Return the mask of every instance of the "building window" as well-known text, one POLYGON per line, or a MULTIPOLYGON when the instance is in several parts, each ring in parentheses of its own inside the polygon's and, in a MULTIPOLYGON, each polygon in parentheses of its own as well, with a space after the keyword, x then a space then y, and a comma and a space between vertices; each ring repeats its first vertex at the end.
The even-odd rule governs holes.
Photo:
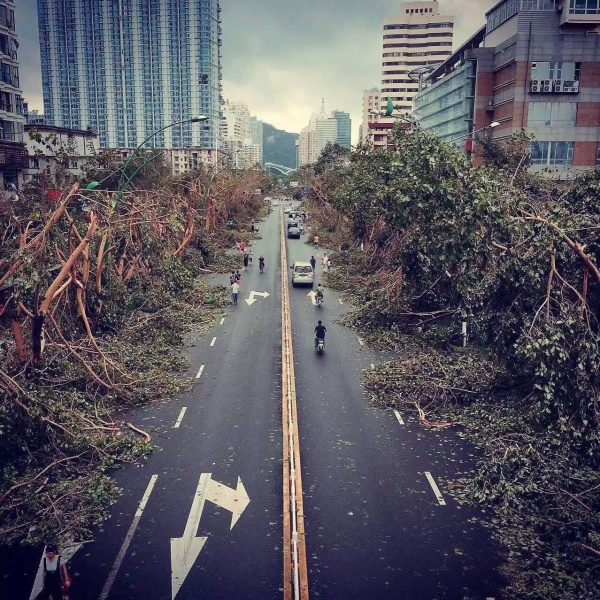
POLYGON ((600 3, 596 0, 570 0, 569 5, 569 14, 589 14, 591 15, 600 14, 600 3))
POLYGON ((574 81, 579 81, 581 67, 581 63, 577 62, 551 62, 540 61, 531 63, 531 78, 538 80, 551 80, 574 81))
POLYGON ((532 164, 541 166, 572 165, 573 158, 574 142, 556 142, 533 142, 530 147, 532 164))
POLYGON ((568 126, 575 126, 576 122, 577 107, 577 103, 565 102, 566 103, 556 102, 530 102, 528 108, 528 126, 533 127, 568 126))

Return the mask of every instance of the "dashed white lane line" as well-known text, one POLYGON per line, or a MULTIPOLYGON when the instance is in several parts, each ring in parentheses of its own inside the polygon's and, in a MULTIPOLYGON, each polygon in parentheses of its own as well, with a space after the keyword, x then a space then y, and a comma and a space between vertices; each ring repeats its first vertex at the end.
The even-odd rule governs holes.
POLYGON ((220 321, 220 325, 223 325, 225 320, 225 317, 222 317, 220 321))
POLYGON ((394 413, 400 425, 404 425, 405 424, 401 415, 398 411, 394 409, 394 413))
POLYGON ((199 369, 196 375, 196 379, 199 379, 201 376, 205 368, 205 366, 206 365, 202 364, 199 369))
POLYGON ((136 512, 132 523, 127 534, 111 570, 98 600, 107 600, 117 575, 136 530, 148 500, 157 480, 158 475, 152 475, 148 485, 136 512))
POLYGON ((187 407, 183 407, 175 424, 173 427, 174 428, 179 428, 184 417, 187 407))
POLYGON ((217 337, 213 337, 212 341, 211 341, 210 345, 212 348, 215 344, 217 339, 217 337))
POLYGON ((425 472, 425 475, 429 482, 435 495, 437 500, 440 505, 445 506, 446 503, 437 485, 430 472, 425 472))

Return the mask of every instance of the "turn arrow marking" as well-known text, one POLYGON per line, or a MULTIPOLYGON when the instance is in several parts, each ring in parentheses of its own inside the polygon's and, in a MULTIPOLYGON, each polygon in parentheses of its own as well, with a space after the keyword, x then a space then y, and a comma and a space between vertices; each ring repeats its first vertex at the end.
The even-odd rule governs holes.
POLYGON ((175 598, 206 542, 208 538, 196 535, 206 499, 232 513, 231 530, 237 522, 250 501, 240 477, 235 490, 213 480, 210 473, 203 473, 200 477, 183 535, 179 538, 171 538, 171 563, 172 599, 175 598))
POLYGON ((250 293, 250 297, 244 300, 246 301, 248 305, 252 305, 256 300, 256 296, 260 297, 265 298, 271 295, 267 292, 261 292, 251 291, 250 293))

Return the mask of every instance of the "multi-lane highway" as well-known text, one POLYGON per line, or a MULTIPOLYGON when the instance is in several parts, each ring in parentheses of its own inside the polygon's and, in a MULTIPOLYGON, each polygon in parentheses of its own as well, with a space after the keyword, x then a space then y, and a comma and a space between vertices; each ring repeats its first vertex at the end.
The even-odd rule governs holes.
MULTIPOLYGON (((472 468, 475 459, 453 431, 423 431, 412 416, 371 408, 361 385, 362 372, 381 358, 363 345, 354 333, 335 322, 348 308, 334 292, 326 288, 324 307, 316 308, 306 288, 293 288, 287 283, 282 298, 282 270, 296 260, 307 260, 316 252, 301 240, 281 240, 281 215, 277 210, 261 226, 261 237, 254 244, 255 264, 260 253, 266 258, 266 271, 260 275, 257 263, 243 274, 239 305, 231 307, 208 333, 193 338, 186 348, 194 389, 161 405, 146 407, 134 416, 135 423, 152 433, 156 449, 143 467, 128 466, 114 474, 124 491, 109 520, 96 533, 94 541, 78 548, 69 562, 75 581, 71 599, 269 600, 295 596, 325 600, 433 599, 495 598, 500 586, 494 549, 473 510, 458 505, 448 494, 442 482, 472 468), (319 357, 313 347, 313 330, 319 317, 328 327, 326 352, 319 357), (290 474, 290 443, 296 451, 297 478, 290 474)), ((19 578, 27 582, 29 598, 39 556, 19 568, 19 578)), ((317 281, 324 281, 317 265, 317 281)))

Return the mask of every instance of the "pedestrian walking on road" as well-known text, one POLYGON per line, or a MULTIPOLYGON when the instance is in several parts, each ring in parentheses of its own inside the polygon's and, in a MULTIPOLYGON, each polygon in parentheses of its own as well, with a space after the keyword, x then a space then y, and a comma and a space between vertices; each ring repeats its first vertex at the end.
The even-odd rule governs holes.
POLYGON ((237 305, 238 301, 238 296, 240 289, 240 287, 236 280, 232 285, 231 288, 232 301, 234 305, 237 305))
POLYGON ((241 285, 242 279, 239 271, 238 269, 235 273, 235 281, 240 287, 241 285))
POLYGON ((314 256, 311 256, 310 262, 313 272, 314 273, 316 269, 316 258, 315 260, 314 256))
POLYGON ((247 269, 249 262, 249 254, 248 252, 244 252, 243 258, 244 270, 247 269))
POLYGON ((321 261, 322 267, 323 272, 325 272, 327 268, 327 264, 328 260, 327 253, 324 253, 321 261))
POLYGON ((63 585, 67 594, 70 581, 63 558, 58 552, 56 545, 48 545, 45 551, 43 576, 44 588, 44 600, 62 600, 63 596, 63 585))
POLYGON ((330 273, 331 269, 331 261, 328 256, 327 260, 326 269, 327 267, 327 272, 330 273))
POLYGON ((236 280, 236 273, 234 272, 233 271, 229 278, 230 284, 231 286, 236 280))
POLYGON ((251 248, 249 251, 249 264, 251 265, 253 262, 253 251, 251 248))

